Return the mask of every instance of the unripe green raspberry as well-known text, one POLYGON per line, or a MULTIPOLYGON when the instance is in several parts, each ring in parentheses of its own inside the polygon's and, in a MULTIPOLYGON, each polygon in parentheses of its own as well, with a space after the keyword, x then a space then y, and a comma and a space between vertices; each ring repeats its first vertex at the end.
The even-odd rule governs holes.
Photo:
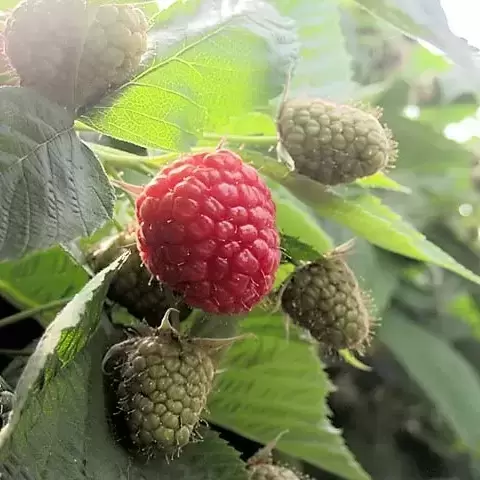
POLYGON ((259 465, 253 465, 249 470, 249 480, 301 480, 293 471, 285 467, 275 465, 271 464, 261 464, 259 465))
POLYGON ((110 89, 126 82, 135 72, 146 49, 147 29, 147 21, 142 11, 131 5, 117 5, 87 6, 84 0, 23 0, 12 13, 8 21, 6 30, 7 52, 11 62, 20 76, 22 85, 32 87, 50 99, 69 107, 80 107, 98 99, 110 89))
POLYGON ((145 319, 151 326, 157 326, 166 310, 170 307, 178 309, 180 313, 180 320, 185 319, 191 311, 178 295, 174 295, 168 288, 153 278, 142 262, 137 249, 135 234, 128 232, 122 232, 103 243, 90 255, 89 262, 94 271, 98 272, 106 267, 123 253, 129 251, 130 255, 117 273, 110 285, 108 295, 111 300, 123 306, 134 316, 140 319, 145 319))
POLYGON ((148 24, 143 11, 132 5, 126 4, 122 5, 103 5, 99 7, 94 20, 88 31, 78 71, 77 86, 77 104, 83 105, 101 96, 111 87, 125 83, 134 74, 140 63, 141 58, 147 48, 147 32, 148 24))
MULTIPOLYGON (((148 335, 128 340, 111 348, 116 358, 118 405, 125 418, 133 445, 142 451, 150 452, 157 450, 172 453, 187 445, 195 431, 207 402, 208 395, 211 390, 214 376, 214 364, 207 350, 193 341, 180 336, 170 325, 165 329, 162 322, 162 327, 152 331, 148 335)), ((114 357, 111 353, 106 356, 114 357)))
POLYGON ((282 292, 281 304, 284 311, 294 323, 308 330, 312 336, 328 351, 335 351, 346 349, 361 351, 370 338, 372 321, 369 310, 368 300, 360 288, 355 275, 340 254, 332 253, 298 268, 287 281, 282 292))
POLYGON ((277 126, 281 144, 291 157, 296 171, 325 185, 333 185, 352 182, 357 179, 371 175, 394 163, 396 154, 396 145, 391 136, 391 132, 379 122, 379 110, 366 111, 352 106, 334 104, 321 99, 306 99, 287 100, 281 108, 277 126))
POLYGON ((82 45, 88 23, 88 18, 85 0, 23 0, 13 11, 8 19, 5 32, 6 42, 6 52, 12 65, 18 73, 22 85, 33 88, 52 100, 64 105, 69 105, 73 104, 76 73, 82 49, 82 45))

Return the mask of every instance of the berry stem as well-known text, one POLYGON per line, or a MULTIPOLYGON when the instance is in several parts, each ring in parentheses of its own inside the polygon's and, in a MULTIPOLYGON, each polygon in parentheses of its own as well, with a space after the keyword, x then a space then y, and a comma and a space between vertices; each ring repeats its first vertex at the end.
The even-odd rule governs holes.
MULTIPOLYGON (((106 147, 98 144, 87 142, 89 147, 97 156, 105 166, 112 166, 116 169, 123 169, 127 168, 151 175, 155 173, 160 168, 170 163, 180 157, 182 153, 176 152, 170 152, 165 154, 154 156, 143 156, 124 152, 111 147, 106 147)), ((216 149, 208 147, 198 147, 190 149, 190 153, 202 152, 216 149)))
POLYGON ((158 168, 156 162, 152 161, 152 157, 145 157, 133 154, 125 153, 110 147, 107 147, 93 143, 87 142, 89 147, 100 159, 104 165, 110 165, 117 169, 129 169, 137 171, 144 174, 151 175, 158 168))
POLYGON ((252 145, 263 146, 265 145, 270 146, 276 144, 278 140, 276 136, 250 135, 223 135, 212 133, 204 133, 202 137, 206 140, 219 141, 224 139, 228 142, 230 142, 247 145, 252 145))
POLYGON ((22 311, 4 318, 0 320, 0 328, 13 324, 17 322, 36 315, 40 313, 62 307, 68 303, 73 297, 67 297, 69 298, 64 298, 47 303, 43 305, 22 311))
MULTIPOLYGON (((92 143, 87 144, 98 157, 103 164, 108 172, 121 170, 127 168, 133 169, 142 173, 146 173, 143 169, 147 169, 151 176, 160 168, 181 157, 182 153, 178 152, 171 152, 156 156, 142 156, 123 152, 111 147, 106 147, 92 143)), ((288 175, 289 171, 287 167, 274 159, 252 149, 243 151, 245 160, 253 165, 263 175, 277 182, 282 183, 288 175)), ((252 147, 256 141, 258 145, 271 145, 276 142, 276 138, 272 136, 230 136, 225 139, 246 143, 251 140, 252 147)), ((193 147, 189 152, 190 154, 199 153, 207 151, 215 151, 215 147, 193 147)), ((211 136, 211 140, 220 141, 224 136, 213 134, 206 134, 211 136)))

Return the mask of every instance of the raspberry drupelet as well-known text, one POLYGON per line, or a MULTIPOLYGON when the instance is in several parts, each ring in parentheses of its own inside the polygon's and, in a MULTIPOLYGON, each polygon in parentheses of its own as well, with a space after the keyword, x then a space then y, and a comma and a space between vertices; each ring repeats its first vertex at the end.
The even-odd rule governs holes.
POLYGON ((183 294, 186 303, 210 313, 225 314, 238 314, 250 311, 271 289, 280 260, 279 235, 275 225, 276 208, 268 188, 253 167, 244 163, 238 155, 228 150, 220 149, 213 152, 206 152, 184 156, 160 171, 136 199, 136 213, 138 222, 137 241, 142 260, 153 275, 176 291, 183 294))

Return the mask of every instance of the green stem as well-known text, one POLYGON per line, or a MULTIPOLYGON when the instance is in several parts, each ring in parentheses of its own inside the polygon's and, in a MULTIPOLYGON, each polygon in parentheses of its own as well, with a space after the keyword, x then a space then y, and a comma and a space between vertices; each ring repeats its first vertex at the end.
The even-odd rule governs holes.
POLYGON ((4 318, 0 320, 0 328, 4 327, 33 316, 46 311, 55 309, 59 307, 65 306, 73 297, 69 297, 53 301, 37 307, 22 311, 4 318))
POLYGON ((202 137, 206 140, 218 140, 219 142, 224 139, 230 142, 248 145, 269 146, 276 144, 278 140, 276 136, 250 135, 251 136, 235 135, 228 135, 230 134, 223 135, 212 133, 204 133, 202 137))
POLYGON ((110 165, 117 169, 127 168, 133 170, 139 171, 141 173, 151 174, 153 170, 157 168, 156 164, 150 159, 153 157, 147 157, 123 152, 110 147, 105 147, 91 142, 87 142, 90 149, 97 155, 104 165, 110 165))
MULTIPOLYGON (((171 152, 155 156, 142 156, 134 154, 122 152, 122 151, 111 147, 107 147, 93 143, 86 142, 90 149, 95 152, 95 153, 106 166, 109 165, 115 168, 129 168, 135 170, 143 169, 143 173, 146 173, 147 169, 149 173, 152 173, 162 166, 167 164, 176 159, 182 154, 178 152, 171 152)), ((195 147, 190 150, 190 153, 204 152, 205 151, 214 148, 208 147, 195 147)))

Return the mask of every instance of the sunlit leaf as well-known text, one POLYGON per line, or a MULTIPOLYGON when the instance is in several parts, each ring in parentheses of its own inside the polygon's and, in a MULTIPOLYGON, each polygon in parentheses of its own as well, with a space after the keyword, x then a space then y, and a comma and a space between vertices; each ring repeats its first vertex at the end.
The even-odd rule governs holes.
POLYGON ((367 480, 369 477, 356 462, 345 446, 338 430, 332 427, 328 419, 329 413, 325 400, 332 387, 312 346, 295 338, 286 339, 282 316, 251 315, 241 323, 241 331, 255 333, 257 338, 238 341, 229 351, 221 366, 224 371, 219 375, 214 392, 209 399, 210 420, 248 438, 265 443, 269 442, 285 429, 289 431, 280 440, 277 446, 279 450, 297 457, 346 479, 355 480, 367 480))
MULTIPOLYGON (((165 150, 185 150, 194 143, 204 130, 213 130, 226 124, 230 118, 251 111, 281 93, 290 66, 296 58, 298 49, 297 39, 292 21, 280 15, 273 6, 264 2, 250 0, 233 2, 220 1, 210 5, 208 9, 201 6, 190 15, 172 18, 169 24, 153 31, 151 37, 154 47, 151 59, 146 63, 144 72, 92 109, 81 118, 83 122, 103 133, 140 145, 165 150)), ((190 8, 187 1, 184 8, 190 8)))

